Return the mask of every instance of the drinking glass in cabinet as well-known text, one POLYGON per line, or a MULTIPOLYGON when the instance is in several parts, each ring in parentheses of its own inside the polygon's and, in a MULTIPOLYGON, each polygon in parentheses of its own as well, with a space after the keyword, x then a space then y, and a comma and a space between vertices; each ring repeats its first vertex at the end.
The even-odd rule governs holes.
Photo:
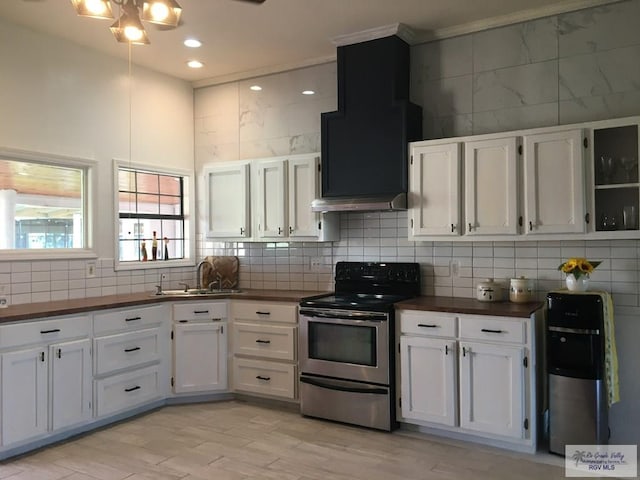
POLYGON ((636 157, 626 156, 621 156, 620 159, 620 164, 624 170, 625 174, 625 183, 638 183, 638 163, 636 157))
POLYGON ((623 207, 623 225, 626 230, 633 230, 637 229, 637 216, 636 207, 632 205, 628 205, 623 207))
POLYGON ((601 156, 599 164, 601 175, 601 184, 609 184, 612 182, 613 176, 615 169, 615 164, 613 160, 613 157, 609 156, 601 156))

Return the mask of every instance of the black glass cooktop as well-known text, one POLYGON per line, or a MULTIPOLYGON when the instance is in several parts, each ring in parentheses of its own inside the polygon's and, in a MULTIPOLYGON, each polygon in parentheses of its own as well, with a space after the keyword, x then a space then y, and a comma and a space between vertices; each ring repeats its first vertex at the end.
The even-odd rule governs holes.
POLYGON ((363 262, 338 262, 336 266, 335 283, 335 292, 331 294, 305 298, 300 303, 301 307, 344 309, 376 311, 389 311, 393 309, 393 304, 401 300, 414 297, 420 294, 420 276, 419 263, 363 262))

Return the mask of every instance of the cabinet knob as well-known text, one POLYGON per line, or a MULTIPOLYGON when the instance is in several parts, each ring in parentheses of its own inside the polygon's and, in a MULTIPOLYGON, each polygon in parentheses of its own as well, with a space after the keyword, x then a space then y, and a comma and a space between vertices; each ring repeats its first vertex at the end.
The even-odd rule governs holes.
POLYGON ((453 233, 456 229, 456 225, 452 223, 451 226, 451 232, 453 233))
POLYGON ((278 235, 281 235, 282 233, 282 228, 280 227, 278 227, 278 235))
POLYGON ((533 229, 533 225, 532 221, 529 221, 529 230, 532 231, 533 229))
POLYGON ((244 235, 245 231, 246 230, 242 227, 240 227, 240 235, 244 235))
POLYGON ((471 231, 472 231, 473 228, 471 223, 468 223, 468 230, 471 231))
POLYGON ((289 233, 290 235, 293 234, 294 229, 293 228, 291 225, 289 228, 289 233))

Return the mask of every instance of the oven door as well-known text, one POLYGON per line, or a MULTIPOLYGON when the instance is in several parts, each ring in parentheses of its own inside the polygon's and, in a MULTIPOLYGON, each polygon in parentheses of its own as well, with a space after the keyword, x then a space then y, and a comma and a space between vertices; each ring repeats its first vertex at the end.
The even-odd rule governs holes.
POLYGON ((388 315, 384 313, 348 311, 328 309, 301 309, 299 319, 299 344, 300 372, 310 374, 386 385, 390 383, 389 361, 389 326, 388 315))

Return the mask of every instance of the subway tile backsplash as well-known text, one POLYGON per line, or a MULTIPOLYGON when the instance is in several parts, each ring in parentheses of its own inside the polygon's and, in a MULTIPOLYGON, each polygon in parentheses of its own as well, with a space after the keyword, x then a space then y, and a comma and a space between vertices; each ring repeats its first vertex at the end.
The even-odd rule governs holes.
MULTIPOLYGON (((423 294, 462 297, 475 297, 475 284, 486 278, 495 278, 508 288, 510 278, 523 275, 536 280, 537 297, 542 300, 547 291, 564 287, 563 274, 556 269, 567 257, 582 256, 602 262, 591 276, 591 289, 603 289, 612 293, 616 310, 620 313, 635 314, 639 312, 640 278, 640 241, 632 240, 565 241, 435 242, 407 242, 407 212, 341 213, 341 241, 326 243, 286 242, 263 243, 199 241, 200 258, 209 255, 237 255, 240 260, 240 287, 247 289, 287 289, 313 291, 324 291, 333 289, 333 267, 337 261, 373 261, 418 262, 421 266, 423 294), (319 259, 319 267, 311 267, 311 259, 319 259)), ((17 304, 140 292, 153 292, 162 273, 167 277, 163 284, 165 288, 179 288, 178 282, 195 283, 195 267, 186 267, 114 272, 113 259, 98 259, 95 278, 86 278, 86 261, 15 262, 0 263, 0 285, 8 285, 9 304, 17 304)))

